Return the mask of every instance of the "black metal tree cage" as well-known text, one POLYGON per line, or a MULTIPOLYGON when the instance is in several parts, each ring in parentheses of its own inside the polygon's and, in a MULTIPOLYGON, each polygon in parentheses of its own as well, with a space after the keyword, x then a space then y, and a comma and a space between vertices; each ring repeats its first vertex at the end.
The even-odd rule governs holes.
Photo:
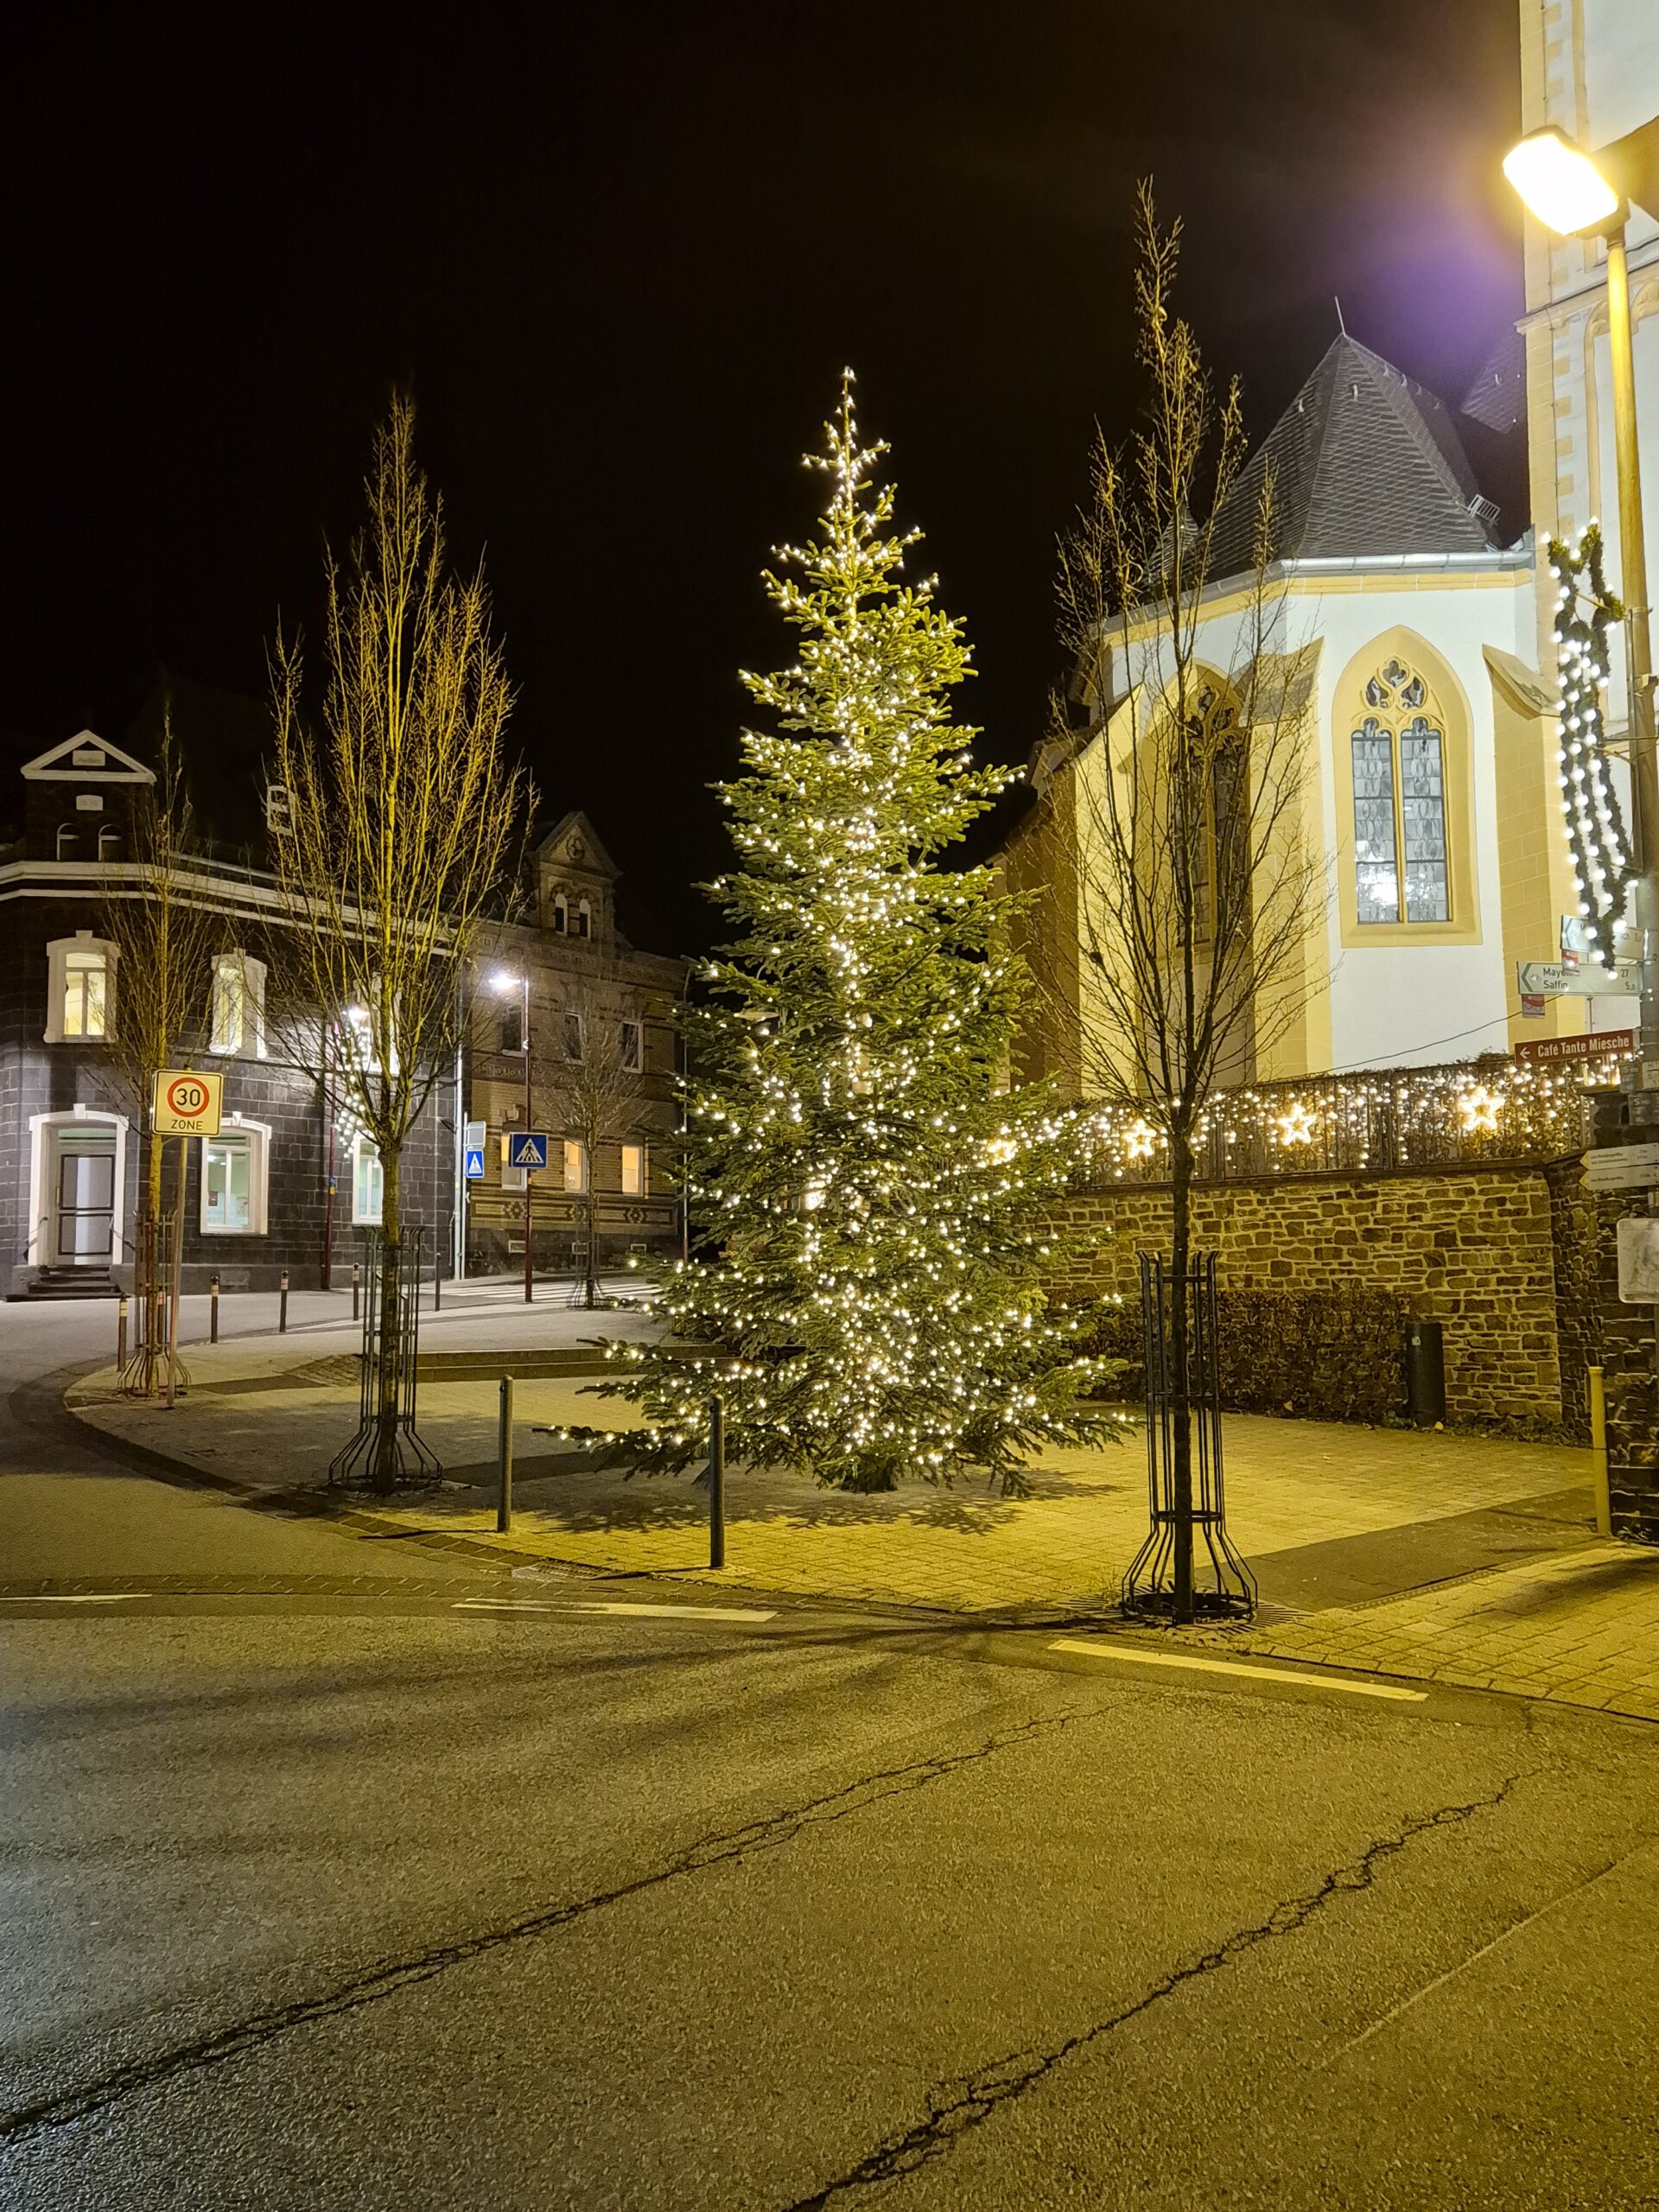
POLYGON ((1179 1498, 1177 1444, 1179 1430, 1174 1336, 1176 1276, 1164 1259, 1143 1254, 1141 1259, 1150 1532, 1123 1579, 1121 1600, 1126 1613, 1161 1620, 1250 1618, 1257 1605, 1255 1577, 1231 1545, 1226 1531, 1221 1416, 1215 1255, 1195 1255, 1183 1284, 1187 1365, 1185 1415, 1188 1443, 1187 1499, 1179 1498))
POLYGON ((365 1293, 360 1366, 360 1414, 359 1430, 329 1464, 329 1482, 340 1487, 416 1488, 429 1486, 442 1474, 442 1463, 416 1431, 423 1224, 405 1228, 398 1243, 390 1243, 377 1231, 367 1232, 362 1271, 365 1293))

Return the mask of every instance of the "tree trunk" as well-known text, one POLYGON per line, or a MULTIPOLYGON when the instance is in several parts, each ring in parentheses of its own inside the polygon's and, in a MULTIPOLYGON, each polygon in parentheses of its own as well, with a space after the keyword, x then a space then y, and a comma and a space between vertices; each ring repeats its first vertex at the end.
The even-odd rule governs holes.
POLYGON ((1187 1279, 1190 1268, 1190 1190, 1193 1163, 1186 1126, 1182 1122, 1171 1130, 1172 1177, 1172 1290, 1169 1379, 1173 1444, 1172 1500, 1173 1510, 1173 1618, 1177 1624, 1190 1624, 1194 1617, 1192 1432, 1190 1391, 1191 1353, 1187 1279))
POLYGON ((399 1195, 400 1152, 389 1147, 383 1158, 382 1220, 379 1254, 379 1304, 376 1393, 376 1440, 371 1462, 371 1486, 377 1493, 388 1494, 396 1488, 399 1470, 399 1416, 402 1380, 402 1260, 399 1195))

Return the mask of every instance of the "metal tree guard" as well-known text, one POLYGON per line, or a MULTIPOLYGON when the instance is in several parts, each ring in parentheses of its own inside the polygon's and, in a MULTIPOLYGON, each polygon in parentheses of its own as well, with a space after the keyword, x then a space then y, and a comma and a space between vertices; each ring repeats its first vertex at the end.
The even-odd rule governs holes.
POLYGON ((134 1338, 131 1351, 118 1378, 118 1389, 126 1395, 149 1398, 161 1389, 172 1354, 174 1395, 181 1397, 190 1388, 190 1375, 177 1346, 178 1314, 173 1284, 176 1216, 163 1213, 159 1218, 147 1217, 138 1225, 133 1289, 134 1338))
POLYGON ((416 1432, 419 1318, 423 1225, 405 1230, 398 1244, 388 1246, 378 1230, 368 1232, 364 1267, 359 1428, 329 1465, 329 1481, 336 1486, 359 1486, 372 1474, 385 1407, 395 1405, 395 1487, 424 1487, 442 1476, 442 1463, 416 1432))
MULTIPOLYGON (((1225 1529, 1215 1254, 1195 1255, 1183 1287, 1186 1303, 1188 1370, 1187 1411, 1192 1442, 1192 1506, 1194 1617, 1200 1618, 1249 1618, 1256 1608, 1255 1575, 1233 1548, 1225 1529)), ((1172 1326, 1176 1278, 1162 1257, 1141 1256, 1150 1527, 1148 1535, 1124 1577, 1121 1598, 1125 1612, 1166 1619, 1175 1612, 1174 1563, 1178 1529, 1183 1518, 1174 1497, 1175 1413, 1172 1326)))

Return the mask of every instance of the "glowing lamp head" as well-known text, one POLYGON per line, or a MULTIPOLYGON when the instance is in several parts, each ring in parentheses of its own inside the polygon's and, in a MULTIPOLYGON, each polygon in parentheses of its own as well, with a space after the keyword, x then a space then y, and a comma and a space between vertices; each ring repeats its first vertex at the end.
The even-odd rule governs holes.
POLYGON ((499 969, 493 972, 488 980, 488 987, 498 994, 521 988, 523 978, 511 970, 499 969))
POLYGON ((1569 137, 1552 126, 1529 133, 1513 148, 1502 163, 1506 176, 1528 208, 1547 227, 1563 236, 1598 230, 1619 216, 1624 202, 1621 195, 1587 154, 1569 137))
POLYGON ((368 1020, 367 1010, 359 1004, 354 1003, 344 1007, 342 1019, 347 1023, 353 1026, 360 1026, 368 1020))

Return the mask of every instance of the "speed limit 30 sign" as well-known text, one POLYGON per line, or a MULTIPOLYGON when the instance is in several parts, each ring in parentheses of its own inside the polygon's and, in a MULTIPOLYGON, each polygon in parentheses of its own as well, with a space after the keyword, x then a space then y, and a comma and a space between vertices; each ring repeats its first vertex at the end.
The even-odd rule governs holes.
POLYGON ((159 1135, 214 1136, 219 1130, 224 1077, 221 1073, 189 1071, 161 1071, 156 1078, 154 1102, 154 1126, 159 1135))

